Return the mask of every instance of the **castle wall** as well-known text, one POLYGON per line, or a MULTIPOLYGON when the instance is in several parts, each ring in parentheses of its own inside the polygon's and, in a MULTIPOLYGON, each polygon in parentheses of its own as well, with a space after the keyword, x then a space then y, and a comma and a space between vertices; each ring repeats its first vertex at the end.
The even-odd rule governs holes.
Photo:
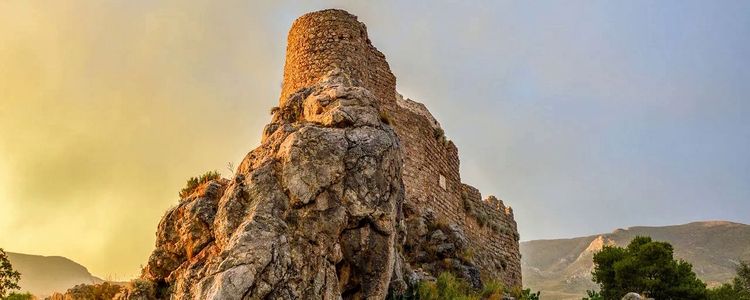
POLYGON ((406 193, 406 201, 416 207, 433 209, 438 218, 447 223, 452 222, 463 226, 464 213, 461 202, 461 183, 459 171, 459 164, 458 151, 454 143, 446 139, 440 127, 434 127, 432 122, 418 111, 406 109, 394 102, 384 107, 391 119, 391 123, 400 139, 404 150, 404 165, 402 169, 406 193))
POLYGON ((464 230, 468 237, 471 248, 475 250, 474 255, 474 261, 489 277, 502 279, 508 286, 521 285, 521 272, 519 242, 519 236, 517 230, 517 225, 514 219, 512 208, 504 205, 503 201, 491 196, 482 200, 479 190, 463 183, 463 198, 466 215, 464 230))
POLYGON ((339 69, 355 83, 370 90, 379 99, 382 118, 386 118, 396 132, 402 144, 404 162, 403 177, 407 205, 424 210, 431 209, 441 222, 457 224, 463 228, 474 251, 475 262, 487 278, 500 278, 508 286, 521 285, 520 257, 517 230, 511 209, 498 200, 483 201, 478 190, 462 183, 460 177, 458 151, 453 142, 448 140, 437 122, 422 104, 403 98, 396 93, 394 77, 383 54, 371 45, 365 26, 354 16, 340 10, 325 10, 304 15, 294 22, 288 36, 287 58, 284 70, 284 79, 280 101, 282 106, 288 96, 300 89, 314 84, 331 70, 339 69), (497 228, 479 224, 474 213, 485 215, 497 228), (467 211, 465 201, 472 204, 473 211, 467 211))

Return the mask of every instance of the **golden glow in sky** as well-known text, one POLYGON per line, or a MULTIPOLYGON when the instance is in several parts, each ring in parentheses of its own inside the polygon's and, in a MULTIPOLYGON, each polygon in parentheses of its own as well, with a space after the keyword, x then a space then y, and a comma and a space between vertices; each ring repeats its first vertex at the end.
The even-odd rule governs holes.
POLYGON ((588 235, 636 225, 663 225, 705 220, 750 221, 750 160, 747 154, 750 144, 750 84, 750 17, 750 2, 706 1, 533 2, 529 1, 94 1, 80 0, 58 1, 0 0, 0 247, 11 252, 65 256, 85 266, 98 277, 125 280, 137 275, 152 249, 157 223, 166 210, 178 202, 177 194, 187 178, 214 169, 228 176, 227 161, 236 164, 258 143, 262 128, 270 119, 269 110, 278 103, 287 32, 294 18, 311 10, 345 8, 366 23, 372 42, 386 55, 403 94, 425 103, 460 150, 462 180, 513 205, 522 240, 588 235))
MULTIPOLYGON (((277 39, 279 56, 270 57, 254 48, 250 41, 262 39, 264 34, 250 29, 260 27, 239 18, 224 20, 226 13, 208 9, 209 3, 178 7, 170 3, 127 5, 123 3, 71 1, 67 2, 1 1, 0 6, 0 185, 0 246, 9 251, 33 254, 66 256, 82 264, 97 276, 126 280, 139 273, 139 264, 145 263, 152 248, 157 222, 166 209, 177 202, 177 192, 187 177, 215 168, 226 175, 230 171, 221 169, 231 160, 237 163, 259 138, 260 126, 268 120, 268 110, 277 102, 279 74, 262 74, 258 63, 275 65, 280 74, 283 57, 283 34, 277 39), (267 76, 275 79, 259 83, 252 78, 267 76)), ((233 11, 227 7, 217 7, 222 11, 233 11)))

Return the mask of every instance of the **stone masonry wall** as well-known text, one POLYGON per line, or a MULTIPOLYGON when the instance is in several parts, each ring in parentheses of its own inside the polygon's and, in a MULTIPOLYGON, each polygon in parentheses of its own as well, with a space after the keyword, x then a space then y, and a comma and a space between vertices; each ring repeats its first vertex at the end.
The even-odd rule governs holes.
POLYGON ((475 261, 485 277, 501 278, 507 286, 521 285, 520 256, 518 248, 518 233, 511 209, 492 197, 484 202, 478 190, 462 183, 460 178, 458 151, 454 143, 446 138, 439 124, 422 104, 403 98, 397 94, 395 87, 396 80, 389 67, 384 55, 373 46, 368 38, 365 25, 358 21, 356 17, 342 10, 325 10, 304 15, 295 21, 289 33, 287 53, 280 103, 284 103, 288 96, 300 89, 315 83, 333 69, 341 70, 349 79, 370 90, 380 102, 381 115, 395 130, 401 142, 404 160, 403 175, 406 197, 404 204, 424 210, 431 209, 441 222, 456 224, 463 228, 474 251, 475 261), (477 219, 477 215, 486 216, 482 227, 477 219), (471 203, 472 211, 467 211, 467 203, 471 203))
POLYGON ((456 223, 462 226, 465 216, 461 199, 461 182, 459 170, 459 161, 457 148, 453 142, 446 139, 441 127, 434 127, 432 122, 418 111, 409 109, 405 106, 399 105, 395 100, 391 105, 384 106, 391 119, 391 123, 395 129, 401 141, 404 154, 403 178, 406 189, 406 201, 413 206, 432 209, 436 213, 438 218, 447 223, 456 223))
POLYGON ((517 225, 514 219, 512 208, 504 205, 503 201, 491 195, 482 201, 480 190, 463 183, 463 199, 466 212, 465 226, 464 230, 467 234, 471 248, 475 250, 474 259, 481 269, 489 272, 491 277, 500 278, 508 285, 521 285, 521 272, 519 242, 519 236, 517 230, 517 225))

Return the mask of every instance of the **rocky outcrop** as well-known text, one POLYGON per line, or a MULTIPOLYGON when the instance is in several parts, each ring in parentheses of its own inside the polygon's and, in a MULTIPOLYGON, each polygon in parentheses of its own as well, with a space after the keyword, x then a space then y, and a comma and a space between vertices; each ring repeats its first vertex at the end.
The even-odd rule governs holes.
POLYGON ((325 10, 304 15, 294 22, 290 31, 281 97, 270 122, 264 129, 260 146, 248 154, 231 179, 217 179, 202 183, 166 213, 159 225, 156 244, 142 277, 155 285, 145 293, 135 293, 131 287, 121 294, 121 299, 164 297, 176 299, 384 299, 388 294, 401 295, 414 288, 419 281, 432 279, 444 271, 451 271, 477 288, 482 288, 482 278, 499 279, 509 287, 520 284, 518 237, 511 209, 498 200, 483 201, 478 191, 459 182, 457 148, 446 139, 440 125, 422 104, 396 94, 394 78, 383 55, 370 43, 365 26, 352 15, 340 10, 325 10), (482 214, 481 223, 466 210, 469 203, 474 214, 482 214))
POLYGON ((275 113, 272 121, 265 129, 262 145, 248 154, 231 180, 216 180, 205 184, 167 213, 159 226, 156 247, 144 272, 146 278, 170 287, 173 299, 296 299, 385 298, 396 261, 395 248, 400 207, 404 197, 398 139, 392 129, 381 120, 373 93, 354 84, 341 72, 332 72, 317 84, 302 89, 291 95, 275 113))
MULTIPOLYGON (((426 273, 435 276, 447 271, 452 273, 465 280, 474 288, 479 289, 483 286, 480 271, 473 263, 473 253, 466 235, 461 227, 454 223, 449 224, 438 220, 435 214, 430 208, 421 213, 417 213, 416 209, 407 203, 404 207, 405 215, 405 222, 407 226, 407 235, 403 245, 403 252, 407 262, 417 268, 415 274, 426 273)), ((421 280, 430 278, 418 278, 421 280)))

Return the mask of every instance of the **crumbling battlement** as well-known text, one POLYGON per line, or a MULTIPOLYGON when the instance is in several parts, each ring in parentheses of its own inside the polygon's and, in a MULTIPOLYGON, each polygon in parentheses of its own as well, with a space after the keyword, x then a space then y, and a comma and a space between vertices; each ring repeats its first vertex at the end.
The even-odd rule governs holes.
POLYGON ((483 270, 490 273, 495 278, 502 278, 503 282, 521 284, 521 273, 519 241, 519 236, 517 230, 517 225, 514 219, 512 208, 504 205, 503 201, 491 195, 482 200, 479 190, 469 185, 463 184, 463 198, 464 208, 467 214, 465 226, 465 231, 468 235, 471 248, 475 249, 475 257, 474 261, 483 270))
POLYGON ((331 9, 306 14, 295 21, 289 33, 283 84, 280 100, 282 106, 288 97, 300 89, 314 84, 331 70, 338 69, 355 84, 366 88, 374 94, 380 103, 381 117, 393 127, 400 140, 404 163, 402 170, 405 193, 406 214, 413 210, 424 211, 431 210, 441 222, 455 224, 463 229, 473 250, 474 261, 480 268, 484 278, 500 278, 508 286, 521 285, 520 258, 517 227, 510 207, 506 207, 502 201, 493 197, 483 200, 478 190, 460 181, 458 150, 453 142, 447 139, 442 129, 423 104, 404 98, 396 92, 396 80, 389 67, 384 55, 371 44, 364 24, 358 21, 356 17, 342 10, 331 9))

